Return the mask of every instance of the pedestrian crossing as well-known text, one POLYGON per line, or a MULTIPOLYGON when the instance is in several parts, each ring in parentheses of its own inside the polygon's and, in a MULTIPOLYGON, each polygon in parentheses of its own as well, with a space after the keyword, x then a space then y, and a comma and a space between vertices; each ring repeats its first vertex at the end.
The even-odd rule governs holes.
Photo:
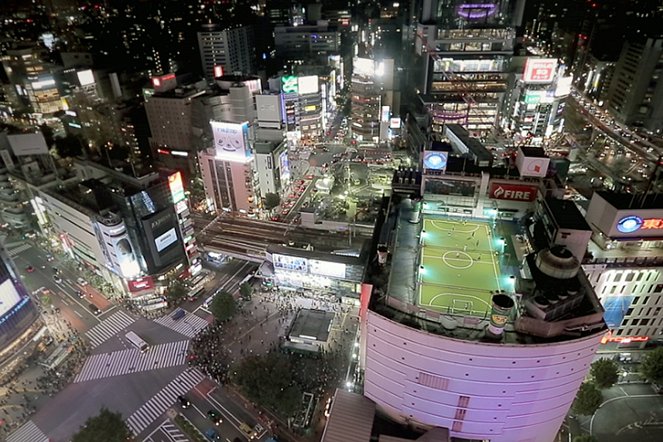
POLYGON ((177 396, 183 395, 203 380, 205 377, 201 372, 195 369, 187 369, 167 385, 158 393, 132 414, 127 420, 127 424, 134 435, 138 435, 177 401, 177 396))
POLYGON ((25 242, 22 243, 17 247, 10 250, 7 250, 7 254, 12 258, 25 251, 31 248, 33 246, 29 243, 25 242))
POLYGON ((23 425, 14 432, 7 437, 6 442, 48 442, 48 437, 38 428, 34 422, 30 420, 23 425))
POLYGON ((165 421, 160 427, 161 430, 168 435, 172 441, 177 442, 187 442, 191 440, 175 425, 169 421, 165 421))
POLYGON ((95 348, 122 330, 126 328, 136 320, 123 311, 118 311, 85 333, 90 341, 92 348, 95 348))
POLYGON ((178 320, 173 320, 170 315, 166 315, 154 321, 155 322, 187 337, 192 338, 209 325, 209 323, 204 319, 194 314, 187 312, 186 316, 178 320))
POLYGON ((177 366, 185 364, 189 340, 182 341, 172 342, 150 347, 145 354, 134 348, 107 353, 93 355, 88 357, 82 369, 72 383, 77 383, 106 378, 150 370, 177 366))

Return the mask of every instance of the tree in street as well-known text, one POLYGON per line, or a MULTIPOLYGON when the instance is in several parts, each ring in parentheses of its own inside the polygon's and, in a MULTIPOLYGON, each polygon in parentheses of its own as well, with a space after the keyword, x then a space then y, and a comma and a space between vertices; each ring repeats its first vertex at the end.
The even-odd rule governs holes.
POLYGON ((239 288, 240 296, 245 300, 250 300, 253 292, 253 286, 247 282, 242 284, 241 284, 239 288))
POLYGON ((168 301, 170 305, 179 305, 183 300, 187 293, 187 288, 181 280, 177 279, 172 279, 167 287, 166 296, 168 301))
POLYGON ((221 292, 215 296, 210 306, 210 310, 216 320, 220 322, 225 322, 231 318, 232 318, 236 311, 237 306, 235 300, 231 294, 227 292, 221 292))
POLYGON ((590 373, 594 380, 598 388, 608 388, 615 384, 618 380, 618 366, 613 360, 605 359, 599 359, 591 365, 590 373))
POLYGON ((274 209, 276 207, 280 204, 280 197, 278 194, 274 193, 267 193, 265 196, 265 209, 270 210, 274 209))
POLYGON ((59 157, 62 158, 78 157, 78 156, 82 155, 84 149, 83 145, 83 141, 81 137, 73 135, 68 135, 64 137, 58 137, 54 139, 55 144, 55 148, 59 157))
POLYGON ((640 371, 648 381, 655 383, 659 383, 663 382, 663 348, 656 348, 645 355, 642 359, 640 367, 640 371))
POLYGON ((573 409, 577 414, 589 416, 593 414, 599 407, 603 400, 601 392, 594 382, 586 382, 581 385, 573 405, 573 409))
POLYGON ((72 438, 72 442, 125 442, 130 439, 131 434, 120 413, 112 412, 106 408, 102 408, 98 415, 88 418, 84 425, 72 438))

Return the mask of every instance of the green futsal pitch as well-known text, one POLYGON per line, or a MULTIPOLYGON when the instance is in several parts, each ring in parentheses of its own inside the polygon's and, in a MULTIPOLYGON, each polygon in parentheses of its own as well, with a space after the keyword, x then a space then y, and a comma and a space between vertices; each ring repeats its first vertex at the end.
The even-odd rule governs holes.
POLYGON ((429 307, 442 312, 480 316, 484 317, 491 307, 491 292, 500 290, 500 273, 496 253, 503 245, 501 240, 493 237, 488 223, 473 221, 452 220, 447 218, 439 218, 425 217, 422 236, 420 279, 419 292, 419 302, 421 306, 429 307))

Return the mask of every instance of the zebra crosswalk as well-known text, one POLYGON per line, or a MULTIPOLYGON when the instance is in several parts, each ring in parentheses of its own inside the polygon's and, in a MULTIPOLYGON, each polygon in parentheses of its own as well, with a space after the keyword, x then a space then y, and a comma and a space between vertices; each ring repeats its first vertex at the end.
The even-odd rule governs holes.
POLYGON ((185 364, 186 357, 189 340, 185 340, 153 346, 145 354, 134 348, 107 353, 93 355, 88 357, 82 369, 72 383, 77 383, 106 378, 150 370, 177 366, 185 364))
POLYGON ((177 396, 185 394, 196 385, 202 381, 205 377, 201 372, 195 369, 187 369, 168 384, 159 392, 132 414, 127 420, 127 424, 134 435, 138 435, 177 401, 177 396))
POLYGON ((166 315, 154 321, 155 322, 187 337, 192 338, 209 325, 209 323, 204 319, 194 314, 187 312, 187 314, 182 318, 178 320, 173 320, 170 315, 166 315))
POLYGON ((7 437, 6 442, 48 442, 48 437, 38 428, 34 422, 30 420, 23 425, 14 432, 7 437))
POLYGON ((136 320, 123 311, 118 311, 104 320, 85 333, 90 341, 92 348, 96 348, 99 345, 107 340, 111 337, 127 327, 136 320))
POLYGON ((25 251, 31 248, 33 246, 27 242, 23 242, 22 244, 17 247, 10 249, 12 250, 7 250, 7 254, 12 258, 25 251))
POLYGON ((159 427, 163 432, 167 434, 170 439, 175 442, 187 442, 191 440, 175 425, 171 421, 166 421, 159 427))

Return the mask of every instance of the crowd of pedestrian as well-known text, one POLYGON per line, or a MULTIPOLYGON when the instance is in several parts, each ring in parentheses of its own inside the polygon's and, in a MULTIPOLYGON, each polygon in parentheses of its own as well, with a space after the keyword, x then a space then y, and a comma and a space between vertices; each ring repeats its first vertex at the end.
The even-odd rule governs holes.
POLYGON ((199 368, 209 376, 218 382, 224 384, 227 380, 227 375, 231 362, 228 357, 227 353, 222 337, 222 325, 217 323, 206 328, 195 337, 192 341, 188 356, 188 364, 199 368))

